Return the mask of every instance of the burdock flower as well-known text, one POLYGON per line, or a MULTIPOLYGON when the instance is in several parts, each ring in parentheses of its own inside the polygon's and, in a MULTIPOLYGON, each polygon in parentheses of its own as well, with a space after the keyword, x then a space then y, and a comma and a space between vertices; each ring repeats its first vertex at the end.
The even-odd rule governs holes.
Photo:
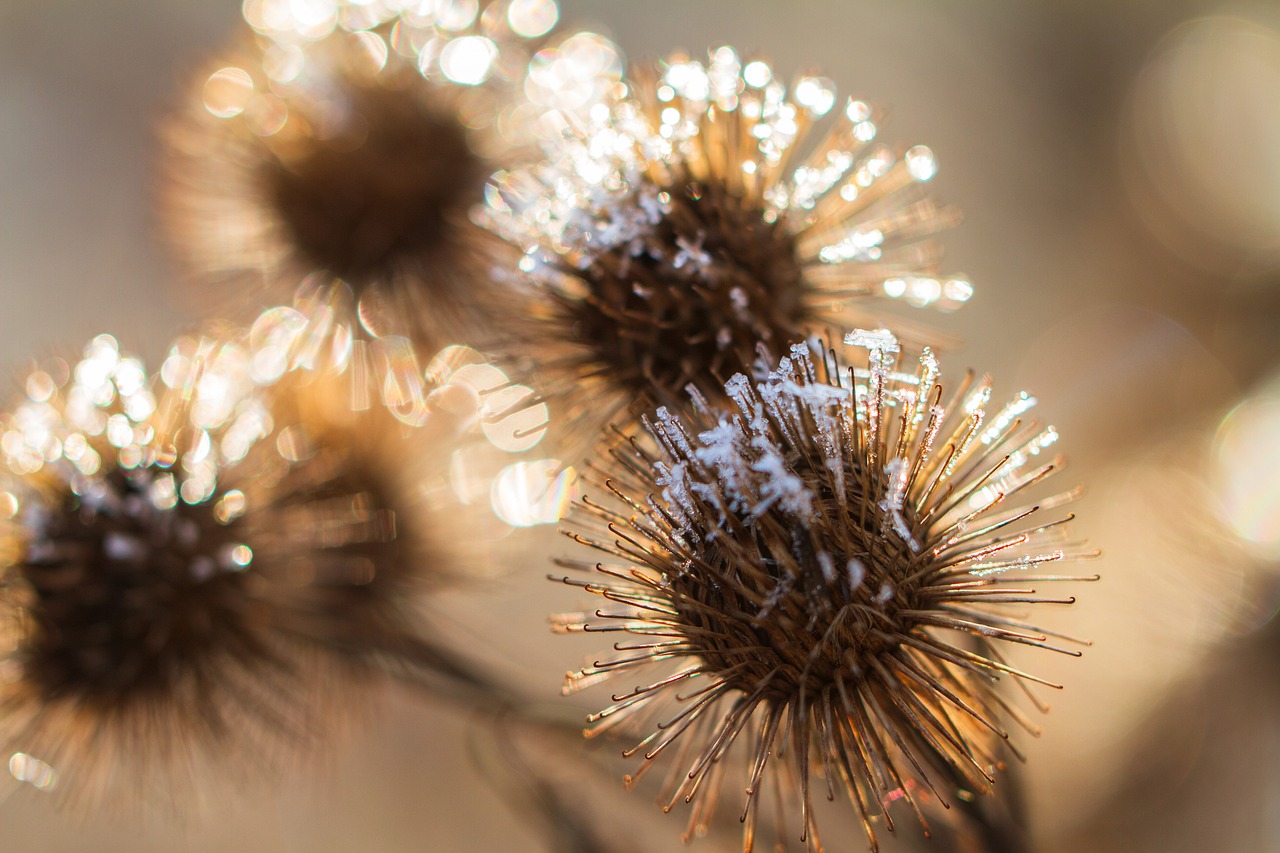
POLYGON ((603 422, 640 396, 668 404, 692 381, 707 395, 719 395, 724 380, 751 364, 761 343, 774 351, 803 336, 806 328, 846 314, 850 302, 865 296, 900 297, 911 303, 952 308, 968 299, 972 288, 962 277, 937 277, 939 251, 930 236, 956 218, 925 195, 923 187, 937 172, 933 153, 920 145, 900 155, 878 141, 879 118, 866 102, 850 99, 839 109, 833 83, 822 77, 800 76, 788 90, 764 61, 741 62, 732 47, 714 50, 707 65, 678 56, 640 70, 620 95, 598 106, 535 165, 496 176, 486 214, 493 227, 526 252, 522 268, 532 276, 533 305, 512 349, 541 373, 554 418, 603 422))
POLYGON ((240 303, 288 305, 304 314, 308 339, 328 342, 322 365, 350 377, 356 406, 383 400, 405 421, 423 416, 425 393, 419 358, 474 334, 493 305, 492 268, 516 263, 501 242, 470 221, 469 208, 482 202, 486 176, 532 148, 551 106, 573 115, 620 74, 617 54, 608 41, 592 33, 552 36, 558 13, 554 0, 433 4, 396 14, 392 4, 291 4, 267 1, 244 4, 254 35, 203 70, 167 130, 161 217, 178 261, 199 288, 233 289, 240 303))
POLYGON ((1049 683, 1012 665, 1003 650, 1014 644, 1078 655, 1026 620, 1021 611, 1075 600, 1043 595, 1040 585, 1072 579, 1043 569, 1090 555, 1063 538, 1072 515, 1043 517, 1076 492, 1031 501, 1025 496, 1061 465, 1043 458, 1058 435, 1020 417, 1037 401, 1024 393, 999 410, 989 407, 990 381, 969 375, 944 397, 936 358, 926 349, 913 373, 898 368, 899 343, 886 331, 851 334, 849 342, 870 348, 868 369, 844 369, 832 353, 799 344, 760 382, 738 374, 725 385, 732 409, 719 414, 695 395, 696 416, 685 420, 661 408, 646 427, 655 444, 622 440, 594 476, 611 496, 604 501, 584 496, 573 517, 571 537, 608 555, 602 564, 567 559, 562 565, 591 575, 563 579, 604 599, 603 609, 555 618, 559 631, 611 632, 616 652, 567 677, 566 691, 628 678, 610 706, 591 716, 590 734, 617 726, 645 734, 625 755, 644 757, 632 781, 669 758, 662 798, 667 807, 692 802, 689 834, 706 830, 724 786, 746 790, 744 849, 753 849, 760 810, 779 805, 779 846, 797 838, 820 850, 812 794, 847 797, 875 849, 874 822, 881 817, 893 829, 889 803, 903 799, 919 813, 925 802, 986 791, 995 780, 1008 720, 1033 731, 1034 727, 1001 690, 1000 682, 1049 683), (784 817, 799 806, 799 827, 784 817))
MULTIPOLYGON (((418 444, 388 456, 378 428, 366 420, 358 437, 310 417, 305 395, 284 383, 265 392, 244 380, 248 354, 234 343, 182 342, 169 354, 157 383, 108 336, 99 336, 74 366, 60 361, 27 377, 25 401, 0 422, 0 511, 0 634, 6 642, 0 664, 0 745, 49 772, 35 775, 47 786, 58 777, 76 799, 94 802, 181 797, 212 768, 224 773, 252 767, 255 774, 293 758, 308 757, 356 711, 368 679, 390 671, 467 686, 477 679, 422 631, 413 593, 445 569, 447 549, 419 505, 431 456, 418 444)), ((412 438, 443 444, 451 428, 411 430, 412 438)))

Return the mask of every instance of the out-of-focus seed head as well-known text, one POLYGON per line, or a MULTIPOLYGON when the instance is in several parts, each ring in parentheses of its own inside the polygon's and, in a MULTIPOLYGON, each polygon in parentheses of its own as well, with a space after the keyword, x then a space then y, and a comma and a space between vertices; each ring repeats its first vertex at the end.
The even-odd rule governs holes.
POLYGON ((832 81, 806 75, 787 88, 764 62, 743 63, 728 47, 713 51, 707 64, 676 57, 639 70, 616 98, 591 110, 588 121, 572 127, 541 163, 496 176, 485 215, 495 228, 523 250, 534 306, 510 350, 539 369, 556 417, 599 423, 639 397, 673 405, 691 382, 709 397, 721 396, 724 380, 750 367, 761 344, 775 352, 816 325, 845 315, 852 301, 871 295, 954 309, 970 296, 964 277, 938 278, 939 250, 930 237, 956 219, 923 192, 936 170, 933 154, 921 145, 898 154, 877 141, 879 118, 867 104, 852 99, 839 111, 832 81), (584 395, 577 389, 584 379, 600 390, 584 395))
POLYGON ((391 670, 465 681, 470 677, 438 649, 419 620, 417 592, 446 577, 451 565, 422 492, 456 428, 452 417, 411 431, 387 415, 365 417, 356 436, 345 422, 325 420, 307 399, 316 389, 293 378, 266 387, 251 380, 249 351, 235 341, 180 340, 154 379, 106 335, 93 339, 78 362, 55 361, 27 376, 25 400, 0 420, 0 633, 6 642, 0 664, 0 747, 49 768, 41 785, 66 787, 70 799, 94 805, 166 805, 205 787, 214 775, 269 778, 287 762, 324 755, 326 742, 366 709, 367 685, 391 670))
POLYGON ((348 376, 355 406, 384 403, 410 421, 424 415, 421 361, 443 347, 473 338, 488 326, 488 315, 502 306, 493 271, 515 267, 519 254, 470 219, 469 210, 483 201, 485 179, 492 171, 528 156, 561 116, 580 113, 620 76, 618 53, 606 39, 591 33, 555 31, 558 11, 553 0, 445 4, 438 9, 394 11, 384 4, 334 4, 331 17, 299 16, 290 4, 267 1, 245 4, 250 33, 202 69, 164 133, 161 221, 179 265, 201 292, 233 297, 233 308, 259 312, 266 299, 268 321, 283 310, 300 315, 299 346, 289 357, 348 376), (399 371, 407 353, 412 369, 399 371))

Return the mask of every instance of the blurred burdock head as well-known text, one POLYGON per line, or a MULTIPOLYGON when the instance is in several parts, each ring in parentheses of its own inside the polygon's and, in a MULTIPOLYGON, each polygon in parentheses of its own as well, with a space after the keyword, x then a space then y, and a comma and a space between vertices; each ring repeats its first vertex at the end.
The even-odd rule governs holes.
POLYGON ((312 390, 283 381, 266 389, 247 379, 248 353, 234 342, 180 341, 153 382, 136 359, 122 356, 113 338, 100 335, 73 366, 59 361, 25 379, 26 397, 0 427, 4 567, 0 572, 0 618, 6 643, 0 667, 0 745, 51 767, 45 787, 59 777, 71 798, 94 804, 160 800, 185 805, 188 792, 203 790, 211 772, 250 775, 323 752, 324 743, 364 709, 367 684, 386 672, 470 687, 479 680, 434 643, 416 613, 415 592, 446 577, 448 556, 426 507, 421 473, 436 457, 429 449, 452 438, 454 420, 410 432, 428 448, 405 441, 397 456, 385 430, 407 428, 385 415, 388 425, 364 424, 357 440, 340 424, 315 417, 304 396, 312 390))
POLYGON ((514 267, 519 255, 469 219, 469 209, 482 202, 486 176, 536 149, 536 140, 552 127, 546 114, 553 108, 572 114, 597 98, 621 73, 616 49, 595 34, 552 35, 559 14, 554 0, 500 0, 491 3, 447 2, 402 11, 393 4, 330 4, 246 3, 244 14, 253 31, 196 75, 185 103, 165 128, 161 215, 178 261, 199 288, 228 284, 238 305, 290 304, 303 315, 308 339, 329 338, 359 398, 388 398, 390 407, 410 418, 422 416, 423 381, 418 360, 446 345, 473 337, 495 307, 493 269, 514 267), (410 405, 383 381, 386 375, 411 376, 410 405), (371 350, 362 366, 360 353, 349 354, 354 339, 371 350))
POLYGON ((1023 393, 1001 409, 989 408, 991 382, 968 375, 944 398, 936 359, 925 349, 914 371, 900 368, 897 339, 884 330, 851 334, 849 342, 869 349, 867 368, 844 368, 833 352, 798 344, 763 381, 736 375, 725 385, 730 410, 718 411, 695 395, 695 415, 685 420, 663 409, 645 424, 652 441, 620 440, 599 467, 588 469, 608 499, 584 497, 570 518, 570 536, 608 556, 603 563, 565 559, 566 582, 605 599, 601 609, 554 618, 560 632, 605 632, 621 638, 610 655, 567 677, 566 691, 635 676, 592 721, 591 734, 616 727, 644 735, 625 755, 644 755, 633 782, 669 756, 663 803, 693 802, 688 833, 705 832, 725 784, 746 788, 744 849, 753 849, 761 810, 778 803, 778 844, 799 839, 820 850, 812 795, 848 798, 874 849, 876 820, 895 827, 889 804, 904 799, 921 817, 924 804, 986 791, 995 781, 1009 720, 1034 733, 1036 728, 999 689, 999 681, 1048 683, 1009 664, 1005 651, 1011 643, 1079 655, 1024 619, 1023 610, 1075 600, 1042 594, 1041 585, 1079 578, 1044 572, 1048 565, 1093 556, 1065 538, 1070 516, 1051 512, 1076 496, 1075 491, 1032 501, 1028 495, 1061 464, 1043 459, 1057 433, 1020 418, 1036 401, 1023 393), (725 782, 742 764, 729 756, 745 750, 746 779, 725 782))
POLYGON ((591 110, 586 121, 575 122, 542 162, 495 176, 486 214, 493 227, 526 253, 521 267, 532 276, 533 304, 511 350, 539 371, 555 417, 601 424, 638 397, 669 404, 692 382, 707 396, 723 397, 723 380, 749 366, 761 344, 776 352, 811 327, 845 315, 852 301, 875 295, 951 309, 968 299, 972 289, 963 278, 938 279, 939 251, 930 236, 955 222, 955 212, 941 209, 922 190, 937 171, 932 151, 920 145, 900 156, 877 140, 879 118, 867 103, 852 99, 839 106, 832 80, 802 75, 788 89, 764 61, 742 63, 732 47, 713 50, 707 65, 678 56, 638 69, 619 95, 591 110))

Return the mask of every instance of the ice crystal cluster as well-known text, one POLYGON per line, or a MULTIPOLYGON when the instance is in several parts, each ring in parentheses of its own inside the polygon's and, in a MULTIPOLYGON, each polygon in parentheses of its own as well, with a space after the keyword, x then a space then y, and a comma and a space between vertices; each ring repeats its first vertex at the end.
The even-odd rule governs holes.
POLYGON ((209 765, 263 769, 310 751, 360 704, 343 685, 396 665, 429 667, 408 600, 414 578, 435 568, 424 519, 414 517, 393 457, 379 464, 373 432, 366 428, 359 443, 305 417, 305 407, 281 386, 268 395, 248 377, 249 353, 233 342, 181 340, 154 380, 108 336, 98 336, 73 365, 58 359, 25 378, 25 400, 0 422, 0 632, 5 642, 0 665, 0 745, 30 757, 71 783, 72 798, 116 803, 142 792, 150 802, 165 790, 178 801, 209 765))
POLYGON ((546 373, 549 399, 575 397, 579 381, 600 387, 614 413, 639 394, 668 403, 690 382, 716 396, 725 379, 749 366, 760 342, 778 354, 810 326, 843 316, 852 299, 875 295, 952 308, 968 299, 972 288, 963 277, 938 277, 939 251, 930 236, 955 220, 923 192, 937 168, 932 151, 919 145, 900 155, 879 141, 879 117, 867 103, 854 99, 839 103, 832 80, 802 75, 788 88, 761 60, 743 64, 733 48, 721 47, 704 63, 678 56, 639 70, 617 97, 596 106, 534 165, 495 176, 486 213, 489 223, 526 253, 522 264, 539 296, 518 345, 546 373))
POLYGON ((425 415, 421 359, 484 328, 493 305, 493 268, 515 265, 504 243, 470 221, 469 209, 482 201, 487 175, 535 148, 553 109, 571 116, 596 100, 621 73, 616 48, 592 32, 558 33, 555 0, 499 0, 491 2, 296 4, 263 0, 244 5, 250 32, 195 79, 191 97, 165 130, 163 220, 177 260, 197 287, 231 297, 232 308, 275 303, 302 316, 304 339, 330 338, 333 343, 324 367, 349 377, 356 406, 383 402, 410 422, 425 415))
POLYGON ((1078 579, 1055 572, 1058 564, 1092 555, 1065 538, 1071 515, 1054 512, 1077 493, 1029 497, 1062 463, 1047 458, 1058 433, 1021 417, 1037 401, 1023 393, 1001 408, 991 405, 991 380, 968 375, 944 395, 937 360, 927 349, 909 366, 894 335, 882 330, 854 332, 847 342, 868 349, 867 368, 846 369, 815 345, 797 344, 764 379, 735 375, 724 386, 732 405, 720 412, 694 392, 694 414, 686 419, 662 408, 645 425, 652 442, 620 441, 594 475, 605 497, 584 497, 569 520, 572 537, 606 555, 604 563, 565 559, 566 582, 603 598, 601 609, 556 617, 562 632, 611 632, 616 652, 567 677, 566 691, 627 679, 611 705, 591 716, 591 733, 634 730, 641 739, 624 754, 643 757, 633 783, 666 761, 661 797, 667 808, 690 802, 689 834, 706 831, 724 788, 746 791, 744 849, 754 849, 760 812, 777 806, 780 848, 801 839, 812 850, 822 849, 813 809, 815 796, 847 798, 875 849, 877 821, 895 827, 889 803, 902 799, 923 818, 923 803, 986 791, 995 781, 1010 722, 1034 732, 1035 726, 1000 689, 1002 681, 1049 683, 1012 665, 1005 653, 1012 643, 1076 655, 1072 641, 1028 623, 1022 611, 1075 600, 1041 592, 1043 585, 1078 579))

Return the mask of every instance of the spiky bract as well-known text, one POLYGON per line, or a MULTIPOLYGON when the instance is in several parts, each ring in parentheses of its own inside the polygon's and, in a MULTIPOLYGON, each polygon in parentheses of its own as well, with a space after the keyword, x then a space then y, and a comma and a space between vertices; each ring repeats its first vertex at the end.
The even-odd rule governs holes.
POLYGON ((620 724, 647 735, 625 754, 645 758, 635 780, 668 757, 664 803, 693 802, 689 833, 707 828, 723 786, 746 788, 744 849, 753 849, 760 811, 775 801, 784 813, 799 803, 800 825, 779 819, 779 844, 801 839, 820 850, 811 789, 848 797, 875 849, 875 820, 894 826, 887 804, 902 798, 920 812, 920 799, 985 791, 994 780, 1007 720, 1035 729, 998 688, 997 681, 1040 682, 1009 663, 1002 648, 1011 643, 1065 651, 1048 638, 1058 636, 1022 621, 1021 609, 1074 600, 1041 595, 1039 585, 1072 578, 1039 573, 1040 566, 1086 556, 1075 544, 1057 544, 1071 515, 1044 520, 1044 513, 1074 497, 1074 491, 1032 503, 1025 496, 1060 465, 1042 458, 1057 434, 1018 417, 1036 401, 1023 393, 999 411, 988 408, 991 381, 967 376, 944 402, 936 359, 926 349, 914 373, 897 369, 898 341, 884 331, 850 336, 870 350, 869 369, 845 370, 831 353, 798 344, 764 380, 734 376, 724 389, 733 404, 720 414, 695 393, 696 415, 686 420, 663 409, 646 426, 653 442, 620 441, 594 475, 608 500, 584 497, 569 520, 573 538, 608 555, 602 564, 567 559, 561 565, 595 575, 563 579, 605 599, 603 609, 556 618, 560 631, 618 632, 617 652, 567 677, 566 690, 634 676, 636 684, 591 718, 594 733, 620 724), (741 780, 731 753, 746 751, 747 775, 741 780))
POLYGON ((962 278, 936 279, 939 251, 930 236, 955 219, 922 192, 936 170, 932 152, 920 145, 900 157, 876 140, 879 118, 863 101, 849 100, 841 114, 828 119, 838 102, 830 79, 800 76, 788 90, 763 61, 742 64, 732 48, 714 50, 707 65, 678 56, 639 70, 621 94, 566 134, 540 164, 497 176, 486 214, 496 229, 527 253, 522 267, 533 276, 534 303, 512 349, 540 372, 555 417, 598 425, 641 396, 662 404, 673 402, 692 381, 708 396, 722 396, 722 382, 754 361, 760 343, 775 351, 805 334, 806 328, 845 314, 851 301, 870 295, 904 296, 910 302, 953 307, 968 298, 971 288, 962 278), (597 390, 582 395, 581 384, 597 390))

